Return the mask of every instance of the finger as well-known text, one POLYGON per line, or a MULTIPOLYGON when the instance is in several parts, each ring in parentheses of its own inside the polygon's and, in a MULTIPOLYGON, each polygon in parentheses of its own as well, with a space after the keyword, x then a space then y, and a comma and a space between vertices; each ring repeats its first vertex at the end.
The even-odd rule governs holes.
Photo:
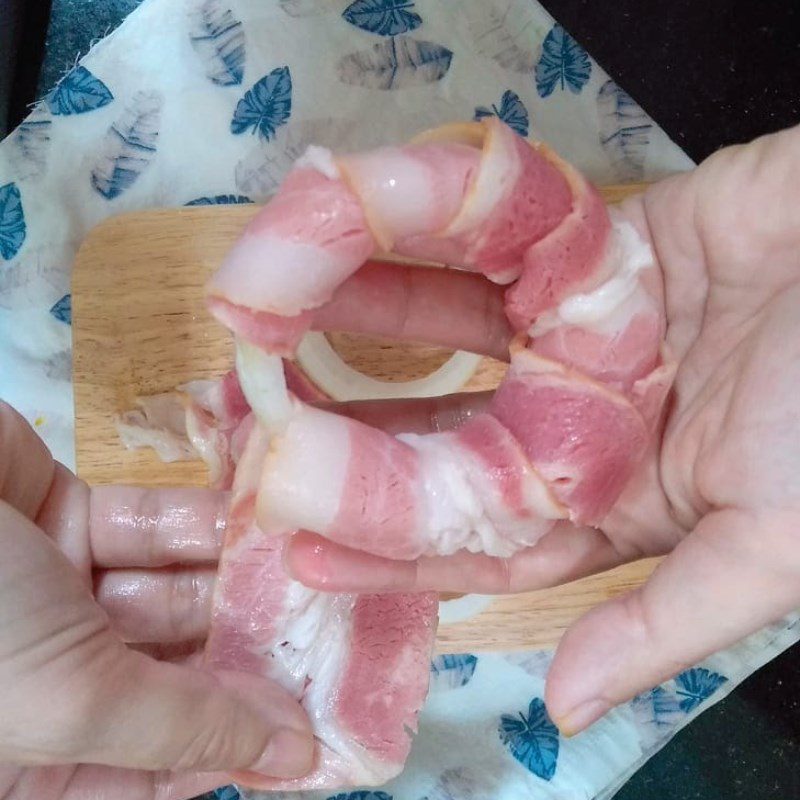
POLYGON ((316 330, 366 333, 409 341, 418 341, 487 355, 500 360, 508 360, 508 345, 513 334, 504 311, 504 289, 479 275, 462 271, 405 264, 370 261, 340 286, 332 300, 315 313, 313 326, 316 330))
POLYGON ((212 568, 160 569, 159 570, 121 569, 100 572, 95 578, 95 598, 109 616, 114 629, 124 641, 156 643, 184 642, 206 637, 209 625, 216 570, 212 568))
POLYGON ((227 510, 227 494, 211 490, 196 488, 170 489, 150 489, 134 487, 101 486, 91 489, 89 521, 90 539, 93 562, 96 567, 158 567, 182 563, 211 563, 217 561, 222 548, 227 510))
POLYGON ((56 463, 48 493, 35 519, 36 524, 51 538, 62 552, 89 584, 91 579, 92 557, 87 531, 88 527, 89 490, 88 486, 60 463, 56 463))
POLYGON ((436 432, 458 428, 470 418, 487 410, 491 399, 493 392, 467 392, 445 395, 440 397, 338 402, 319 405, 325 409, 359 421, 390 433, 423 433, 436 432))
POLYGON ((767 519, 728 509, 708 515, 659 567, 646 584, 638 590, 598 606, 572 626, 560 644, 548 677, 546 700, 552 718, 566 734, 580 731, 613 707, 658 684, 699 661, 786 614, 800 604, 800 556, 796 544, 797 520, 773 515, 767 519))
POLYGON ((492 594, 515 593, 548 587, 611 568, 621 562, 620 556, 602 532, 589 528, 577 528, 562 522, 534 546, 505 559, 462 551, 451 556, 422 557, 414 561, 394 561, 341 546, 308 532, 297 533, 291 540, 285 554, 288 570, 295 579, 312 588, 333 592, 406 592, 429 591, 492 594))
POLYGON ((34 519, 48 493, 53 474, 54 464, 52 457, 43 442, 20 414, 6 403, 0 400, 0 453, 4 454, 0 462, 0 500, 6 502, 29 519, 34 519))

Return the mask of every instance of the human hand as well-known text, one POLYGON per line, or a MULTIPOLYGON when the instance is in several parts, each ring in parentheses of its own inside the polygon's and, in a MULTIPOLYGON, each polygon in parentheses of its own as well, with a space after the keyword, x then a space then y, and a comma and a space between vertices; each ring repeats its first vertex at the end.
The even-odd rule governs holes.
MULTIPOLYGON (((642 588, 597 607, 573 625, 560 644, 548 678, 546 698, 551 715, 564 732, 578 732, 614 706, 800 606, 800 483, 795 476, 800 459, 800 413, 797 409, 800 372, 800 127, 720 152, 691 173, 665 180, 623 206, 624 213, 651 241, 665 279, 668 344, 680 363, 662 437, 599 530, 560 524, 533 547, 504 560, 466 553, 398 562, 356 552, 309 534, 297 534, 286 557, 294 576, 308 585, 330 590, 379 591, 433 590, 489 593, 518 592, 561 583, 638 558, 670 553, 642 588)), ((434 430, 455 425, 487 399, 460 395, 449 400, 355 405, 344 411, 391 430, 434 430)), ((487 332, 482 352, 495 353, 507 332, 499 294, 490 295, 482 309, 459 307, 459 297, 450 295, 436 320, 427 319, 426 336, 443 341, 459 327, 453 321, 472 315, 470 330, 487 332)), ((414 316, 406 311, 401 320, 405 338, 413 338, 414 316)))
POLYGON ((225 771, 249 768, 275 776, 297 777, 310 769, 313 745, 309 724, 299 705, 278 686, 254 675, 204 670, 194 649, 205 636, 216 564, 224 530, 225 495, 199 490, 145 490, 123 487, 89 488, 52 458, 38 437, 15 411, 0 401, 0 695, 0 797, 4 800, 117 800, 182 800, 228 782, 225 771), (151 653, 171 657, 171 662, 154 660, 151 653))

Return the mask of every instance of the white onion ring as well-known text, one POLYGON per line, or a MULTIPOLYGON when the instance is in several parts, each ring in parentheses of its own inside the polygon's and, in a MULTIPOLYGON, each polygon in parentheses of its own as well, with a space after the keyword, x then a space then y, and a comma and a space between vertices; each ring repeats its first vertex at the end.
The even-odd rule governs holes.
POLYGON ((269 354, 258 347, 237 337, 236 342, 236 370, 243 393, 260 423, 271 433, 278 433, 286 427, 292 414, 292 403, 287 390, 282 360, 279 356, 269 354))
POLYGON ((303 338, 296 352, 297 361, 312 380, 333 399, 338 401, 355 400, 389 399, 438 396, 459 391, 474 374, 482 359, 480 355, 457 350, 444 364, 428 376, 414 380, 399 382, 382 381, 365 375, 345 363, 322 332, 310 332, 303 338))
POLYGON ((475 617, 487 609, 496 597, 490 595, 468 594, 449 600, 439 601, 439 625, 446 625, 454 624, 475 617))

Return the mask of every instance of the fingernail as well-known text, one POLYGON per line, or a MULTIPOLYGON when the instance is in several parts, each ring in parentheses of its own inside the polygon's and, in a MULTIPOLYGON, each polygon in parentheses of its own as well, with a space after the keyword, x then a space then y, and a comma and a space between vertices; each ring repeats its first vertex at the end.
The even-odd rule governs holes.
POLYGON ((290 728, 282 728, 272 736, 264 752, 252 769, 257 772, 274 777, 289 778, 301 777, 311 770, 314 752, 314 738, 308 733, 303 733, 290 728))
POLYGON ((591 700, 580 704, 571 711, 555 720, 561 734, 568 738, 580 732, 606 714, 612 708, 605 700, 591 700))

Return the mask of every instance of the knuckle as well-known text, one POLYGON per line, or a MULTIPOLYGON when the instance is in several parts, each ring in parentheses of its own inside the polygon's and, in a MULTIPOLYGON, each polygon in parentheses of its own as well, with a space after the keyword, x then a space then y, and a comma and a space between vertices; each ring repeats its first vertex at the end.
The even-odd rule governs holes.
POLYGON ((171 636, 175 641, 179 641, 192 633, 194 612, 200 599, 201 589, 198 576, 190 571, 178 571, 171 577, 168 599, 168 610, 169 628, 171 636))

